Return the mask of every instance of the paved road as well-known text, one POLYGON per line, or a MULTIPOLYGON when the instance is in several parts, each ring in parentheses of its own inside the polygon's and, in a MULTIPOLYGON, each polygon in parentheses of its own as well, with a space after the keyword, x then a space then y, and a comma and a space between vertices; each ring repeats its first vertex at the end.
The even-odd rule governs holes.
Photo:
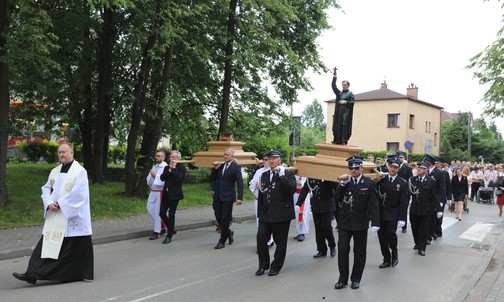
MULTIPOLYGON (((36 286, 31 286, 13 279, 9 274, 14 271, 21 271, 27 266, 28 258, 17 258, 0 261, 0 296, 3 301, 53 301, 58 298, 80 301, 254 301, 263 300, 300 301, 315 301, 347 299, 354 301, 465 301, 500 301, 502 261, 498 258, 493 259, 503 234, 502 219, 495 215, 495 206, 472 205, 470 213, 464 216, 461 222, 455 221, 450 213, 446 214, 444 235, 428 248, 426 257, 418 256, 411 248, 413 244, 410 233, 400 235, 400 263, 396 268, 379 269, 378 264, 382 261, 375 232, 369 234, 368 259, 360 290, 345 289, 337 291, 333 288, 337 278, 337 258, 314 259, 315 248, 313 229, 305 242, 289 241, 287 261, 280 274, 274 277, 264 276, 257 277, 253 274, 257 268, 257 257, 255 253, 255 222, 234 223, 236 243, 221 250, 212 249, 219 237, 212 226, 178 232, 171 244, 163 246, 160 241, 150 241, 143 237, 95 246, 95 281, 63 284, 43 281, 36 286)), ((294 235, 293 225, 290 235, 294 235)))

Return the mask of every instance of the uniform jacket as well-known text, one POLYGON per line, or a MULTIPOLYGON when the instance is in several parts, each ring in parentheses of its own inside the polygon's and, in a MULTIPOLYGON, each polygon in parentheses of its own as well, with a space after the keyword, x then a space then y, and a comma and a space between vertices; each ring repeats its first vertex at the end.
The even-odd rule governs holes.
POLYGON ((337 222, 338 229, 353 231, 367 230, 371 219, 371 226, 379 226, 379 214, 378 195, 375 182, 362 174, 359 184, 355 185, 351 181, 344 185, 340 184, 337 188, 336 193, 336 209, 335 213, 337 222))
POLYGON ((288 221, 295 219, 295 215, 293 198, 296 188, 295 174, 290 171, 285 171, 285 175, 281 176, 277 174, 270 180, 271 170, 262 173, 261 182, 258 198, 258 217, 260 222, 268 222, 270 223, 288 221))
POLYGON ((410 214, 419 215, 430 215, 437 212, 441 211, 440 203, 437 191, 437 185, 436 181, 433 176, 428 176, 424 177, 423 181, 420 181, 420 176, 417 175, 409 179, 409 185, 411 196, 410 214))
POLYGON ((164 185, 162 199, 165 200, 180 200, 184 198, 182 187, 183 181, 185 177, 186 173, 186 167, 182 164, 178 163, 175 168, 170 171, 170 167, 168 166, 165 167, 160 177, 161 180, 164 181, 164 185))
POLYGON ((218 169, 212 169, 210 178, 212 182, 212 191, 214 192, 213 201, 235 201, 236 199, 243 200, 243 182, 241 168, 234 160, 230 162, 229 167, 225 171, 223 176, 222 172, 225 164, 221 164, 218 169))
POLYGON ((391 183, 388 177, 384 177, 377 183, 380 200, 380 219, 383 221, 393 221, 397 222, 399 220, 406 221, 407 217, 407 211, 409 203, 409 190, 407 181, 402 178, 398 174, 391 183))
POLYGON ((410 166, 405 163, 402 163, 398 172, 398 176, 399 176, 402 178, 407 181, 413 176, 412 169, 410 166))
POLYGON ((442 203, 446 203, 446 177, 444 173, 444 171, 442 171, 436 168, 435 167, 432 171, 428 173, 428 176, 431 177, 435 180, 436 184, 436 190, 437 200, 442 203))
POLYGON ((300 207, 312 189, 312 195, 310 198, 311 209, 312 213, 323 213, 334 212, 336 208, 335 199, 335 192, 337 188, 337 183, 330 181, 315 179, 308 178, 303 187, 299 196, 297 204, 300 207))
POLYGON ((454 175, 452 179, 451 180, 451 186, 453 194, 455 200, 459 201, 463 200, 464 195, 468 195, 468 182, 467 177, 462 175, 460 181, 457 175, 454 175))
POLYGON ((446 199, 449 200, 451 199, 452 193, 452 187, 450 175, 447 171, 443 170, 440 171, 442 171, 445 178, 446 195, 446 199))

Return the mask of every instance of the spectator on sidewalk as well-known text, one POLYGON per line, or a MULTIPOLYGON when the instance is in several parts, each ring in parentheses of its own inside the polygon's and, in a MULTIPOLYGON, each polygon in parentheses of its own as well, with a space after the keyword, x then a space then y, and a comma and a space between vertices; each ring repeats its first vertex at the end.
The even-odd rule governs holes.
POLYGON ((160 214, 161 199, 163 191, 164 181, 161 180, 160 177, 164 170, 167 165, 165 161, 165 151, 158 149, 155 154, 155 161, 156 163, 149 172, 146 178, 147 183, 150 187, 150 191, 147 202, 147 209, 148 215, 150 220, 153 225, 153 232, 149 238, 149 240, 153 240, 158 239, 163 229, 165 230, 166 227, 161 219, 160 214))

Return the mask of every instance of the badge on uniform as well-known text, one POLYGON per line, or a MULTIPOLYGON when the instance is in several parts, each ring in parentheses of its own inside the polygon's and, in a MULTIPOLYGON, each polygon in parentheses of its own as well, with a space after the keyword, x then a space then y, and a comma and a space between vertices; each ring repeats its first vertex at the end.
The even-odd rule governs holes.
POLYGON ((396 187, 396 191, 400 191, 400 184, 397 184, 396 187))

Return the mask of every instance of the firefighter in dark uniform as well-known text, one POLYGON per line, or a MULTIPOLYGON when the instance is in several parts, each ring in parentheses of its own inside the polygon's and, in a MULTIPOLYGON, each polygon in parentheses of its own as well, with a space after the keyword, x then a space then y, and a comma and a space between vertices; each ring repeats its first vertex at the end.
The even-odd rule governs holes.
POLYGON ((286 170, 281 164, 281 152, 277 150, 271 150, 267 154, 269 170, 264 172, 261 176, 258 198, 258 214, 259 224, 257 236, 257 250, 259 261, 259 269, 254 273, 258 276, 263 275, 265 271, 269 269, 268 275, 273 276, 277 275, 283 266, 286 254, 288 235, 290 223, 295 217, 293 197, 296 189, 295 173, 286 170), (268 247, 268 242, 272 236, 276 245, 276 249, 274 255, 274 260, 270 263, 270 257, 268 247))
POLYGON ((411 227, 415 244, 413 248, 417 250, 420 256, 425 256, 426 245, 429 238, 433 215, 441 211, 439 203, 436 180, 433 176, 428 176, 428 164, 425 162, 420 162, 417 169, 418 175, 411 178, 408 183, 409 188, 412 199, 409 212, 411 227))
MULTIPOLYGON (((407 181, 413 176, 412 169, 408 164, 406 161, 406 152, 402 151, 397 151, 397 156, 400 162, 400 166, 398 174, 400 177, 407 181)), ((406 233, 407 231, 407 221, 405 221, 405 224, 402 228, 402 233, 406 233)))
POLYGON ((409 198, 407 182, 398 175, 400 164, 399 159, 388 159, 388 175, 379 180, 377 185, 380 199, 380 228, 378 232, 378 236, 382 255, 383 255, 383 263, 379 265, 379 268, 393 267, 398 264, 398 258, 397 243, 398 241, 396 232, 397 228, 402 228, 405 224, 409 202, 409 198))
POLYGON ((436 191, 437 199, 442 210, 437 212, 432 213, 431 226, 428 239, 427 244, 430 245, 432 240, 436 238, 436 229, 438 225, 439 221, 443 214, 443 210, 446 202, 446 181, 445 174, 440 170, 436 168, 435 164, 439 159, 427 154, 424 158, 424 161, 429 165, 428 170, 428 176, 433 177, 436 182, 436 191))
POLYGON ((331 223, 335 209, 335 192, 337 187, 337 183, 330 181, 308 178, 305 182, 297 202, 300 207, 308 195, 310 196, 311 210, 314 222, 317 248, 318 253, 313 256, 315 258, 325 257, 329 246, 330 256, 333 257, 336 255, 336 245, 331 223))
MULTIPOLYGON (((443 214, 445 212, 444 211, 447 201, 452 199, 452 190, 450 174, 447 171, 443 170, 442 165, 444 162, 442 158, 438 157, 437 156, 435 166, 437 170, 441 171, 444 177, 445 185, 445 194, 440 201, 443 204, 442 209, 443 214)), ((434 231, 432 235, 432 239, 436 240, 438 236, 439 237, 442 237, 442 229, 443 216, 439 217, 438 219, 436 216, 436 222, 434 226, 434 231)))
POLYGON ((348 284, 349 272, 349 264, 350 242, 353 237, 354 262, 352 272, 350 277, 352 290, 359 288, 361 279, 366 261, 367 237, 370 219, 372 231, 379 231, 379 216, 378 195, 375 182, 362 174, 363 169, 362 164, 362 157, 353 156, 347 159, 350 175, 348 179, 341 181, 336 191, 336 216, 338 232, 338 259, 339 277, 338 281, 335 285, 335 289, 342 289, 348 284))

